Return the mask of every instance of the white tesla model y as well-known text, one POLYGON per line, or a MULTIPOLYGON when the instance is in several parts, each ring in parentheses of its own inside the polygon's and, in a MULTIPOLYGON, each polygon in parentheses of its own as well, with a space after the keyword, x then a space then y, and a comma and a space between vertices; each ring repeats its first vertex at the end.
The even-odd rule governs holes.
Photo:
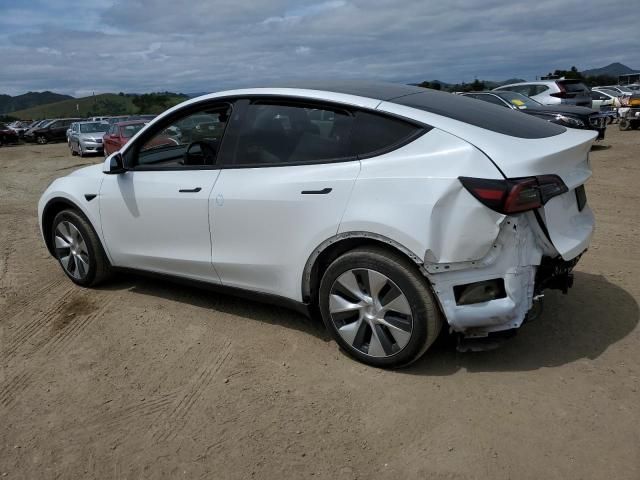
POLYGON ((361 82, 342 82, 282 88, 261 88, 226 91, 188 100, 157 117, 101 165, 83 168, 52 182, 39 201, 40 226, 46 245, 71 280, 80 286, 95 286, 117 269, 146 271, 279 300, 319 312, 338 345, 358 360, 380 367, 404 366, 422 356, 444 326, 468 339, 490 338, 514 331, 523 323, 544 288, 570 288, 572 269, 589 244, 595 221, 586 200, 584 184, 591 175, 589 153, 596 132, 570 129, 478 100, 410 86, 361 82))

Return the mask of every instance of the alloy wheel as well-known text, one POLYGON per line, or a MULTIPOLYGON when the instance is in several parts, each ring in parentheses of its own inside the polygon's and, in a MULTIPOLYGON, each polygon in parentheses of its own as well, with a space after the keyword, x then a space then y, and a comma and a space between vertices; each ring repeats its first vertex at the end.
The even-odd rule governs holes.
POLYGON ((362 353, 375 357, 387 357, 397 354, 406 346, 411 338, 413 327, 413 314, 406 296, 394 282, 382 273, 368 269, 353 269, 345 272, 336 279, 330 290, 329 309, 332 321, 337 331, 344 341, 362 353))
POLYGON ((74 278, 79 280, 87 276, 89 268, 89 254, 86 243, 77 227, 68 221, 62 221, 56 225, 54 236, 57 256, 66 272, 74 278))
POLYGON ((43 136, 38 136, 37 139, 37 143, 42 144, 46 144, 47 142, 46 138, 43 136))

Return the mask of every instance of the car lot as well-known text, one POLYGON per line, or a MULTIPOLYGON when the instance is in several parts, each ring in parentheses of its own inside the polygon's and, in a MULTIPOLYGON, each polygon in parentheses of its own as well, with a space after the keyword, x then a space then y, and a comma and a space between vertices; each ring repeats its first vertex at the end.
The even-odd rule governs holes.
POLYGON ((575 286, 566 299, 555 291, 547 293, 544 314, 498 351, 459 355, 445 337, 420 361, 406 370, 384 371, 366 367, 338 353, 321 326, 287 310, 140 277, 121 277, 97 290, 84 290, 72 285, 46 251, 38 233, 35 208, 38 197, 52 179, 102 157, 72 158, 65 144, 6 147, 0 150, 0 426, 0 472, 10 478, 154 478, 183 476, 187 478, 368 478, 598 478, 637 479, 640 475, 640 366, 639 335, 640 253, 635 239, 640 235, 638 133, 609 129, 606 139, 591 153, 594 175, 586 190, 598 223, 592 247, 578 265, 575 286))

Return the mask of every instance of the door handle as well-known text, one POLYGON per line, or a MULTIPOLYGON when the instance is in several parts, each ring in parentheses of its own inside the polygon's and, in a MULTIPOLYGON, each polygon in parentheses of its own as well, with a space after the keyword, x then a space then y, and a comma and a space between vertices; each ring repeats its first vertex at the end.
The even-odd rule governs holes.
POLYGON ((327 194, 331 192, 332 190, 332 188, 327 187, 320 190, 305 190, 301 191, 301 194, 327 194))
POLYGON ((201 187, 195 187, 197 188, 189 189, 180 189, 179 192, 182 193, 196 193, 201 191, 201 187))

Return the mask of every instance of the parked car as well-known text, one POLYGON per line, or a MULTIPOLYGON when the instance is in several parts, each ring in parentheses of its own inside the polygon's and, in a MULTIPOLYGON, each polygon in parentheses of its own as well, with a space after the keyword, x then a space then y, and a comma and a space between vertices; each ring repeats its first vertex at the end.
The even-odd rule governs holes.
POLYGON ((524 82, 506 85, 498 87, 493 91, 513 91, 529 97, 539 102, 544 105, 556 105, 561 104, 592 107, 592 102, 589 88, 579 80, 561 79, 556 80, 549 80, 530 82, 524 82))
POLYGON ((17 132, 10 128, 4 123, 0 123, 0 146, 2 146, 11 143, 19 143, 19 136, 17 132))
POLYGON ((566 128, 516 111, 448 93, 397 84, 338 82, 332 84, 310 83, 297 87, 232 90, 191 99, 157 117, 101 165, 86 167, 54 181, 42 195, 37 211, 45 244, 71 281, 85 287, 97 285, 116 269, 141 270, 230 291, 250 293, 251 298, 274 299, 304 311, 319 309, 328 330, 345 351, 362 362, 381 367, 403 366, 422 356, 444 327, 463 336, 462 345, 515 332, 546 288, 566 290, 572 285, 571 271, 589 245, 595 223, 583 186, 590 176, 589 152, 596 132, 566 128), (197 142, 157 144, 170 127, 202 114, 216 117, 226 127, 197 142))
POLYGON ((617 96, 613 95, 606 90, 592 90, 591 93, 593 108, 597 110, 602 110, 604 106, 604 108, 610 108, 614 107, 617 101, 617 96))
POLYGON ((105 122, 75 122, 72 125, 69 141, 69 145, 72 155, 78 155, 82 157, 87 154, 94 153, 103 153, 103 136, 109 129, 110 125, 105 122))
POLYGON ((78 118, 66 118, 62 119, 56 119, 52 120, 48 123, 31 130, 25 134, 25 138, 30 141, 34 141, 41 144, 46 144, 47 142, 64 141, 66 136, 66 131, 72 123, 83 119, 78 118))
POLYGON ((43 127, 52 122, 53 120, 48 119, 44 119, 44 120, 35 121, 31 124, 29 125, 25 131, 23 136, 27 139, 31 141, 34 141, 33 136, 32 134, 35 129, 43 127))
POLYGON ((568 105, 556 105, 552 106, 544 105, 522 94, 511 91, 494 91, 484 92, 469 92, 462 95, 523 112, 557 124, 572 128, 594 130, 598 132, 598 140, 604 139, 607 122, 607 118, 591 108, 568 105))
POLYGON ((113 116, 115 117, 110 117, 105 120, 110 124, 110 125, 116 123, 126 121, 129 119, 129 116, 113 116))
POLYGON ((599 91, 602 90, 611 90, 615 91, 619 93, 623 96, 629 96, 634 93, 632 89, 628 88, 628 86, 602 86, 600 87, 593 87, 592 91, 593 90, 599 91))
POLYGON ((19 137, 23 137, 25 132, 28 128, 32 122, 30 121, 16 121, 8 125, 8 127, 18 134, 19 137))
POLYGON ((119 150, 139 131, 145 126, 147 122, 139 120, 135 121, 127 121, 111 124, 106 132, 103 136, 104 154, 109 155, 119 150))

